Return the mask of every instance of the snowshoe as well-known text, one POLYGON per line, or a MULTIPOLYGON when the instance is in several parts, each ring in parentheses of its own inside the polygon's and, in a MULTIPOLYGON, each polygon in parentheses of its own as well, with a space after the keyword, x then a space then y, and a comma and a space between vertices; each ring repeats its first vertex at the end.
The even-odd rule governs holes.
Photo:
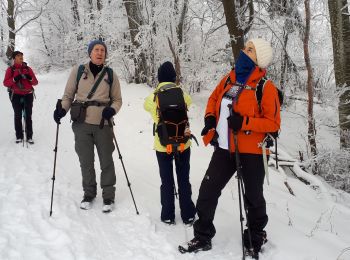
POLYGON ((34 143, 33 139, 29 138, 28 140, 27 138, 27 142, 30 144, 34 144, 34 143))
POLYGON ((21 138, 17 138, 15 142, 18 143, 24 142, 23 141, 23 139, 21 138))
POLYGON ((105 213, 109 213, 113 210, 114 206, 114 201, 110 199, 104 199, 103 207, 102 208, 102 212, 105 213))
POLYGON ((94 197, 86 196, 85 195, 82 201, 81 200, 80 208, 84 210, 88 210, 91 209, 93 200, 94 200, 94 197))
POLYGON ((200 240, 197 238, 193 238, 193 239, 186 243, 186 245, 182 246, 183 245, 179 245, 178 249, 182 254, 187 253, 196 253, 200 251, 207 251, 212 249, 212 247, 211 240, 200 240))

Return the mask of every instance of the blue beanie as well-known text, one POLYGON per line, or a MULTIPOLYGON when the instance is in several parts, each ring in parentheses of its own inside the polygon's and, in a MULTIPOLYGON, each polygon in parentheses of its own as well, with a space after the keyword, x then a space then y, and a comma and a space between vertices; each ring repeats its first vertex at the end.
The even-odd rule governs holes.
POLYGON ((107 53, 107 48, 105 43, 101 40, 97 39, 98 40, 93 40, 89 43, 88 48, 88 55, 90 56, 91 53, 95 45, 98 44, 103 45, 105 49, 106 55, 107 53))
POLYGON ((167 61, 160 66, 158 70, 158 81, 159 83, 166 82, 176 82, 176 72, 172 63, 168 61, 167 61))

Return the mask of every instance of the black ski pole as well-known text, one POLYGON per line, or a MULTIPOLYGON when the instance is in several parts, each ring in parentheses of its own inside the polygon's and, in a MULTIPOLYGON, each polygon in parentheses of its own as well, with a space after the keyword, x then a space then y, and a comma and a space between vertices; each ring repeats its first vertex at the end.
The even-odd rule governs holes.
MULTIPOLYGON (((250 230, 246 205, 244 195, 245 194, 242 177, 242 171, 239 152, 238 147, 238 136, 237 138, 238 133, 237 131, 233 131, 234 138, 235 152, 235 159, 237 175, 238 191, 239 197, 240 219, 241 229, 242 251, 242 259, 245 260, 245 256, 244 237, 243 224, 244 218, 242 212, 242 195, 243 197, 243 205, 246 217, 247 226, 248 230, 248 235, 249 241, 250 251, 253 250, 250 230)), ((228 105, 231 117, 233 114, 233 110, 232 105, 228 105)))
POLYGON ((24 142, 25 144, 24 138, 26 134, 26 128, 25 115, 25 111, 23 107, 22 114, 22 118, 23 116, 22 123, 22 133, 23 137, 22 141, 22 145, 24 148, 24 142))
POLYGON ((23 137, 22 141, 22 145, 24 148, 24 142, 25 144, 24 137, 25 137, 27 133, 26 124, 26 117, 25 106, 25 102, 24 97, 21 97, 20 102, 20 103, 22 106, 22 133, 23 137))
MULTIPOLYGON (((242 179, 241 172, 240 158, 239 156, 238 147, 237 134, 238 133, 234 132, 234 136, 235 152, 235 157, 237 176, 238 188, 239 200, 240 218, 241 230, 242 250, 242 255, 243 253, 242 259, 245 259, 244 237, 243 227, 243 223, 244 219, 242 212, 242 200, 241 196, 242 192, 241 187, 241 177, 242 179)), ((248 227, 248 234, 249 232, 249 225, 248 227)))
POLYGON ((113 136, 114 141, 118 152, 119 158, 121 162, 123 170, 124 171, 127 182, 127 184, 129 188, 132 198, 135 208, 137 215, 139 215, 139 213, 136 204, 133 194, 132 190, 131 189, 131 183, 129 181, 125 168, 120 151, 115 135, 113 129, 113 125, 111 121, 112 120, 108 120, 108 123, 111 128, 113 136))
POLYGON ((276 165, 276 169, 278 169, 278 158, 277 143, 277 138, 278 138, 276 135, 275 142, 275 153, 276 165))
POLYGON ((178 199, 178 195, 175 183, 174 184, 174 194, 176 199, 178 199))
MULTIPOLYGON (((55 146, 54 150, 53 150, 55 153, 54 160, 54 164, 52 180, 52 187, 51 200, 50 213, 50 217, 52 216, 52 212, 53 198, 54 191, 55 175, 56 167, 57 149, 58 141, 59 127, 59 123, 57 123, 56 133, 55 146)), ((62 109, 61 99, 58 99, 56 106, 56 109, 62 109)))
MULTIPOLYGON (((178 199, 178 194, 176 185, 174 175, 172 176, 173 178, 174 194, 176 199, 178 199)), ((174 161, 175 161, 179 158, 177 153, 175 151, 174 153, 174 161)))

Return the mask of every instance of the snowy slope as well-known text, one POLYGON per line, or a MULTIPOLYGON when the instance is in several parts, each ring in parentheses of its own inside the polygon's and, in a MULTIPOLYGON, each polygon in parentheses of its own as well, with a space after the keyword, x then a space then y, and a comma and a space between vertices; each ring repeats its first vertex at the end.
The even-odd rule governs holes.
MULTIPOLYGON (((237 185, 235 177, 226 187, 220 199, 215 221, 217 234, 213 241, 213 250, 196 254, 182 255, 177 251, 177 246, 192 238, 192 229, 184 227, 180 219, 177 205, 177 226, 166 226, 160 222, 160 204, 159 191, 160 181, 155 153, 152 149, 153 142, 151 117, 143 110, 143 99, 151 92, 150 88, 140 85, 122 83, 123 106, 116 118, 115 132, 139 211, 140 215, 136 214, 117 153, 114 154, 117 175, 116 208, 111 214, 104 214, 100 211, 102 206, 101 189, 92 210, 86 211, 80 210, 79 205, 82 195, 80 167, 74 149, 74 139, 68 117, 63 119, 60 126, 53 211, 53 216, 49 217, 56 124, 51 118, 57 98, 61 97, 69 72, 56 72, 38 76, 40 84, 37 88, 33 114, 34 137, 35 145, 28 148, 14 144, 13 113, 5 88, 0 90, 0 116, 1 120, 0 135, 0 259, 177 259, 241 259, 241 248, 237 185)), ((350 252, 346 251, 341 255, 342 250, 350 246, 350 208, 343 205, 349 196, 320 183, 321 187, 307 186, 296 179, 288 177, 270 168, 270 185, 265 184, 265 193, 270 221, 266 228, 269 240, 260 259, 279 260, 311 260, 350 259, 350 252), (287 179, 296 196, 290 194, 284 184, 287 179)), ((191 168, 191 179, 193 190, 193 199, 196 200, 200 183, 210 160, 212 148, 205 148, 201 145, 192 147, 191 168)), ((208 92, 194 98, 194 105, 190 111, 192 131, 198 136, 203 125, 202 120, 208 92)), ((283 140, 286 147, 293 146, 294 141, 287 138, 283 140)), ((99 165, 97 156, 95 165, 98 174, 99 165)), ((284 122, 284 126, 288 126, 288 122, 284 122)))

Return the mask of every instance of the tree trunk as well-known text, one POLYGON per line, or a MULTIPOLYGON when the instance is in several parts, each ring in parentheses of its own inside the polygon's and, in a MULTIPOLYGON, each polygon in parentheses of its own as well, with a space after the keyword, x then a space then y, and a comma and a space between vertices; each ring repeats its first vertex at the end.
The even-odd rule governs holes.
MULTIPOLYGON (((4 31, 3 26, 1 26, 0 31, 0 42, 1 40, 0 47, 0 57, 3 57, 4 53, 4 31)), ((0 6, 1 17, 1 21, 3 21, 4 15, 4 13, 3 6, 0 6)))
MULTIPOLYGON (((305 8, 305 15, 306 24, 305 28, 303 45, 304 49, 304 57, 307 70, 307 78, 308 100, 308 139, 313 159, 317 156, 317 149, 315 135, 316 135, 315 126, 315 122, 313 114, 313 75, 312 66, 310 61, 309 48, 310 26, 310 0, 304 0, 305 8)), ((312 172, 317 175, 317 164, 313 163, 312 172)))
MULTIPOLYGON (((350 29, 349 8, 347 5, 347 0, 328 0, 331 28, 333 49, 334 63, 335 79, 337 87, 340 90, 350 85, 350 29)), ((339 112, 340 138, 341 148, 350 148, 350 91, 348 90, 343 93, 340 97, 338 108, 339 112)))
POLYGON ((97 10, 100 11, 102 10, 103 6, 102 1, 101 0, 97 0, 97 10))
POLYGON ((189 0, 184 0, 184 2, 180 17, 179 22, 176 29, 178 41, 180 46, 183 42, 183 34, 184 30, 185 22, 186 15, 188 11, 188 8, 189 0))
POLYGON ((171 42, 170 38, 168 36, 168 41, 169 47, 172 53, 174 60, 176 75, 176 85, 178 85, 180 84, 181 76, 181 69, 179 57, 176 53, 172 43, 171 42))
POLYGON ((284 50, 282 53, 281 66, 281 71, 280 86, 282 90, 284 89, 284 85, 286 80, 285 78, 287 73, 288 57, 288 54, 286 50, 286 49, 288 42, 289 34, 287 30, 284 30, 283 38, 284 50))
POLYGON ((9 30, 9 38, 8 45, 6 53, 7 58, 10 60, 12 59, 12 54, 14 50, 15 46, 15 36, 16 38, 15 30, 15 26, 14 7, 14 0, 8 0, 8 5, 7 14, 8 18, 7 19, 9 30))
MULTIPOLYGON (((157 71, 156 64, 155 56, 156 52, 156 48, 154 38, 158 37, 157 36, 157 24, 153 19, 151 34, 150 39, 151 43, 150 44, 151 46, 149 52, 149 60, 148 65, 149 69, 148 84, 150 86, 155 86, 157 81, 157 77, 156 72, 157 71)), ((155 0, 151 0, 151 17, 155 17, 155 13, 156 7, 157 4, 155 0)))
POLYGON ((80 18, 78 10, 78 4, 77 0, 71 0, 72 8, 73 15, 74 21, 74 25, 76 26, 80 26, 80 18))
POLYGON ((250 0, 246 3, 244 3, 248 1, 239 1, 240 5, 238 5, 237 1, 231 0, 223 0, 224 11, 226 19, 226 25, 227 25, 230 37, 230 41, 233 54, 235 60, 237 60, 239 53, 243 49, 245 40, 244 38, 245 34, 249 31, 252 20, 253 22, 254 10, 253 2, 254 1, 250 0), (249 9, 249 21, 243 21, 243 15, 240 16, 241 22, 240 24, 238 10, 241 6, 243 10, 244 9, 249 9), (245 22, 249 25, 243 30, 241 24, 241 23, 245 22), (247 3, 249 8, 243 8, 247 3))
POLYGON ((138 0, 123 0, 126 10, 128 17, 128 21, 130 34, 131 38, 131 42, 134 48, 133 52, 134 54, 134 60, 135 72, 134 79, 135 83, 145 83, 147 80, 147 64, 146 57, 143 51, 139 51, 139 54, 136 54, 136 50, 140 48, 140 43, 136 39, 136 37, 139 32, 139 28, 143 23, 142 17, 139 9, 138 0))

